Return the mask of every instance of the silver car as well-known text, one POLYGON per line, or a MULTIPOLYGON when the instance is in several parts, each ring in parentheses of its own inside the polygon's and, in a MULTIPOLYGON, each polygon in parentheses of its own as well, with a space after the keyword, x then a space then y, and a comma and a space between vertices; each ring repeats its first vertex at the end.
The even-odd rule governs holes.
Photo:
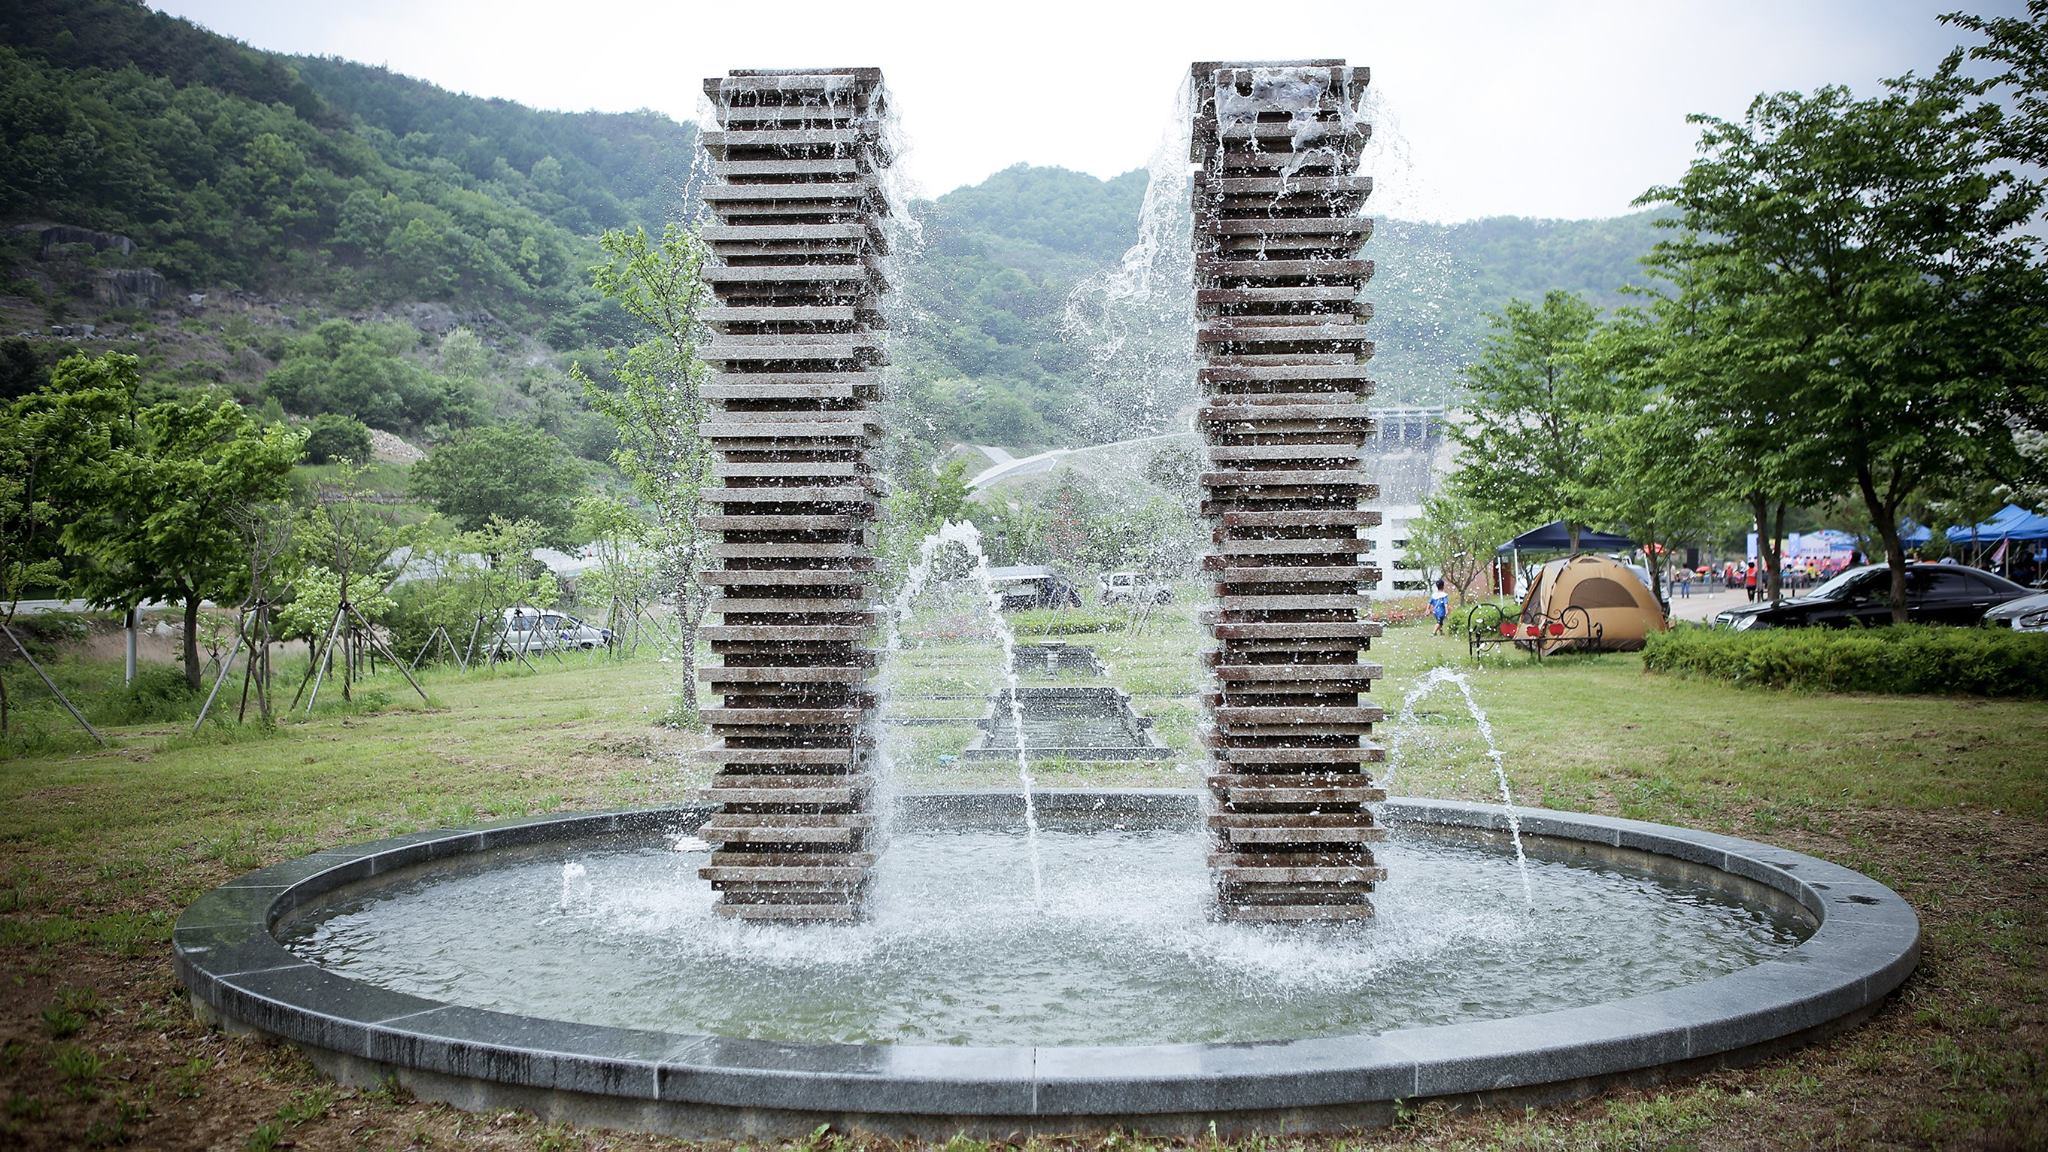
POLYGON ((610 645, 612 637, 610 630, 592 625, 566 613, 550 610, 537 610, 523 607, 505 610, 505 624, 499 642, 500 653, 545 651, 551 648, 571 648, 589 650, 610 645))

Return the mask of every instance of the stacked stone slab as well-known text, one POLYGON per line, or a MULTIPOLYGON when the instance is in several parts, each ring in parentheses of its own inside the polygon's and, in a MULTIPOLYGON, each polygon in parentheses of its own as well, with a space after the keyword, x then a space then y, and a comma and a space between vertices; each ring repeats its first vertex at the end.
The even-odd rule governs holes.
POLYGON ((1212 866, 1222 918, 1249 921, 1337 921, 1371 916, 1370 892, 1384 875, 1372 847, 1385 836, 1367 805, 1385 798, 1371 772, 1381 753, 1368 739, 1381 711, 1361 700, 1381 669, 1360 659, 1381 627, 1368 619, 1362 588, 1377 577, 1360 530, 1378 523, 1358 457, 1371 427, 1367 412, 1370 305, 1361 298, 1373 266, 1358 256, 1372 223, 1360 213, 1372 183, 1354 174, 1368 129, 1356 117, 1368 74, 1336 60, 1273 63, 1197 63, 1191 68, 1195 271, 1204 400, 1198 419, 1207 445, 1203 513, 1212 519, 1214 545, 1205 560, 1218 597, 1208 623, 1216 645, 1204 655, 1217 681, 1209 694, 1212 866))
POLYGON ((721 664, 702 673, 722 702, 705 713, 718 745, 707 754, 718 767, 708 797, 720 806, 701 834, 716 847, 702 874, 720 892, 720 913, 748 919, 806 921, 858 919, 874 857, 870 722, 873 712, 872 530, 880 487, 870 456, 880 436, 878 366, 885 362, 880 297, 889 289, 877 260, 887 251, 881 221, 888 208, 878 178, 891 159, 881 133, 887 95, 875 68, 738 72, 704 82, 722 129, 704 135, 714 181, 702 195, 716 221, 701 230, 713 257, 703 272, 717 299, 705 317, 713 333, 702 353, 712 369, 702 392, 715 409, 700 430, 717 457, 702 527, 717 533, 714 612, 723 619, 704 630, 721 664))

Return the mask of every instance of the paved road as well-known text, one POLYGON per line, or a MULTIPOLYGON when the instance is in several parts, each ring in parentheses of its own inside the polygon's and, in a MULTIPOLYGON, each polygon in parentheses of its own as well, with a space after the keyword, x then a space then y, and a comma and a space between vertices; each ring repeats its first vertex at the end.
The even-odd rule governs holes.
MULTIPOLYGON (((1105 444, 1066 449, 1056 449, 1021 458, 1009 457, 969 479, 967 484, 970 491, 976 491, 1003 480, 1050 471, 1062 459, 1071 455, 1106 452, 1113 453, 1123 448, 1169 440, 1190 437, 1192 433, 1183 431, 1153 435, 1105 444)), ((993 450, 982 448, 986 453, 993 450)))
MULTIPOLYGON (((17 614, 21 616, 32 616, 56 612, 77 613, 99 611, 89 601, 81 599, 39 599, 19 601, 17 614)), ((152 601, 142 605, 142 612, 149 613, 176 610, 182 611, 182 605, 174 605, 163 602, 152 601)), ((202 601, 202 607, 215 607, 211 601, 202 601)))

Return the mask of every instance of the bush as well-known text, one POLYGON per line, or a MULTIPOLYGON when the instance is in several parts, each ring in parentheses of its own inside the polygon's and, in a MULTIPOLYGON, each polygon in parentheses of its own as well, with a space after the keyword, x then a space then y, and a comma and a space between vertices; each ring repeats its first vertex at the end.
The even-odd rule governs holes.
POLYGON ((1058 609, 1030 609, 1005 613, 1013 630, 1019 637, 1070 635, 1124 631, 1129 625, 1129 618, 1123 614, 1101 609, 1062 608, 1058 609))
POLYGON ((304 448, 306 462, 318 465, 340 460, 367 463, 372 457, 372 444, 368 427, 360 421, 348 416, 329 413, 317 416, 312 422, 304 448))
POLYGON ((154 666, 139 667, 134 682, 119 687, 97 701, 83 707, 90 719, 97 724, 112 726, 192 720, 204 696, 189 689, 181 668, 154 666))
MULTIPOLYGON (((1495 604, 1501 609, 1507 619, 1514 620, 1519 618, 1521 606, 1515 599, 1486 598, 1473 600, 1461 607, 1453 604, 1448 617, 1446 631, 1451 635, 1462 637, 1467 635, 1467 623, 1473 612, 1483 604, 1495 604)), ((1480 619, 1483 625, 1490 626, 1496 624, 1499 618, 1490 613, 1480 613, 1480 619)))
POLYGON ((2048 698, 2048 635, 1999 629, 1908 625, 1846 630, 1801 628, 1738 632, 1727 629, 1681 625, 1664 634, 1651 634, 1643 651, 1646 670, 1706 677, 1740 684, 1819 691, 1906 694, 1947 694, 2034 699, 2048 698))

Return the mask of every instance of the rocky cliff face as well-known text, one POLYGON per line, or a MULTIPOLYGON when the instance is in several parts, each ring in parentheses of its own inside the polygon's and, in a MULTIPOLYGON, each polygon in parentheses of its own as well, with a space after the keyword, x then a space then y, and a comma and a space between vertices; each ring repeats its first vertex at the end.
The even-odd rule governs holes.
POLYGON ((134 269, 105 269, 95 272, 92 283, 93 295, 97 302, 109 307, 120 308, 153 306, 162 296, 166 286, 165 278, 151 268, 134 269))

